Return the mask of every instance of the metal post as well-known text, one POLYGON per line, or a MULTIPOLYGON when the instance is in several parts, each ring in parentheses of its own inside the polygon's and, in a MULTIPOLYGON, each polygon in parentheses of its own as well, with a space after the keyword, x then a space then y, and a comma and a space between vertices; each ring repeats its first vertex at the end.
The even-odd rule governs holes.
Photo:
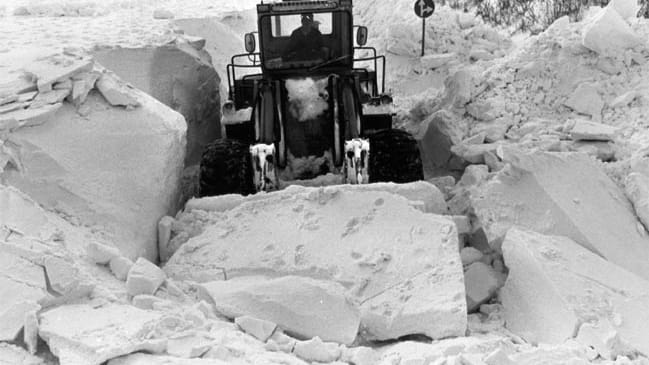
POLYGON ((421 56, 423 57, 425 53, 425 38, 426 30, 425 26, 426 22, 426 18, 422 18, 422 45, 421 56))

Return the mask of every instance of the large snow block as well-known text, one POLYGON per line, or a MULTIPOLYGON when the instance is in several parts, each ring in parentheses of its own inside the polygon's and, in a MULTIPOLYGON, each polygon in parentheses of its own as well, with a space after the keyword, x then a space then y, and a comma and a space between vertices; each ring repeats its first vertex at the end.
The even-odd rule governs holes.
POLYGON ((503 246, 503 252, 509 275, 500 295, 504 309, 506 327, 532 343, 542 343, 559 344, 577 335, 580 327, 588 323, 612 328, 622 342, 645 355, 649 353, 649 329, 646 325, 649 317, 644 309, 649 305, 649 282, 599 257, 568 238, 557 236, 547 236, 514 227, 508 231, 503 246))
POLYGON ((187 124, 187 150, 185 165, 199 164, 205 145, 220 137, 220 78, 212 65, 210 56, 203 50, 197 50, 187 43, 177 43, 158 47, 132 48, 113 48, 96 50, 93 54, 96 61, 136 87, 183 115, 187 124))
POLYGON ((40 316, 39 334, 47 343, 53 354, 58 357, 61 365, 98 365, 110 359, 138 351, 160 352, 165 350, 165 343, 151 338, 155 326, 163 315, 159 312, 145 311, 132 306, 111 304, 103 307, 95 308, 89 305, 72 305, 59 307, 44 313, 40 316))
POLYGON ((295 276, 287 276, 275 279, 256 276, 236 278, 231 280, 206 283, 199 286, 201 297, 215 305, 217 311, 228 318, 235 318, 246 315, 275 323, 291 334, 299 338, 310 339, 317 336, 327 341, 350 344, 355 340, 360 325, 360 314, 358 309, 345 298, 344 287, 337 283, 295 276))
POLYGON ((65 103, 52 118, 42 125, 19 129, 10 134, 9 140, 14 147, 20 163, 16 166, 8 164, 0 175, 7 184, 17 187, 47 209, 55 210, 77 218, 85 225, 98 227, 107 232, 124 255, 134 259, 140 256, 153 260, 157 260, 157 223, 160 218, 176 211, 178 204, 178 189, 184 161, 186 124, 182 116, 140 91, 134 89, 130 91, 142 106, 130 110, 120 107, 111 107, 101 95, 93 90, 78 111, 72 104, 65 103))
POLYGON ((421 212, 421 204, 388 192, 359 188, 333 186, 324 188, 292 188, 290 194, 279 192, 260 196, 258 200, 250 199, 229 210, 210 212, 201 220, 215 223, 205 226, 202 233, 192 238, 177 251, 164 268, 170 277, 206 282, 231 277, 264 273, 279 275, 301 275, 336 281, 345 286, 352 298, 362 303, 362 325, 368 336, 380 339, 396 338, 408 334, 424 334, 434 338, 464 335, 467 321, 462 266, 459 256, 457 230, 452 218, 421 212))
POLYGON ((636 229, 638 222, 631 205, 620 188, 608 177, 595 160, 584 154, 576 153, 527 153, 506 149, 502 159, 511 166, 501 171, 492 179, 477 187, 470 197, 474 212, 483 228, 491 245, 497 248, 508 229, 515 225, 545 234, 566 236, 588 249, 644 278, 649 280, 649 238, 636 229))
POLYGON ((642 41, 629 25, 615 9, 614 7, 609 6, 604 8, 590 20, 583 30, 583 38, 582 42, 585 47, 599 54, 612 55, 619 51, 637 46, 643 43, 642 41))

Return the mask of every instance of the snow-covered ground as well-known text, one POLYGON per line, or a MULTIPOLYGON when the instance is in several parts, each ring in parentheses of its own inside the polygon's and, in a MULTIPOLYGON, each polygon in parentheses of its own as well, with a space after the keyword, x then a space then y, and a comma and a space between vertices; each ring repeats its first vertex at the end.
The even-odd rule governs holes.
MULTIPOLYGON (((196 68, 215 81, 208 59, 224 81, 224 68, 231 55, 243 51, 243 34, 254 29, 254 0, 147 1, 125 0, 4 0, 0 5, 0 343, 0 364, 120 365, 321 364, 385 365, 454 364, 648 364, 649 246, 649 118, 649 21, 629 18, 632 0, 620 0, 608 9, 592 8, 581 23, 560 19, 539 36, 517 35, 486 25, 472 14, 441 7, 427 22, 426 57, 420 57, 421 22, 413 14, 411 0, 355 0, 356 23, 369 26, 369 43, 387 55, 386 85, 394 97, 399 123, 418 138, 429 182, 314 188, 293 186, 279 192, 245 197, 234 195, 190 200, 181 212, 177 209, 182 173, 190 129, 199 127, 181 122, 202 109, 183 105, 204 98, 186 87, 204 81, 180 82, 168 74, 196 68), (133 63, 128 77, 158 93, 159 101, 127 84, 88 57, 95 51, 112 47, 149 49, 139 61, 154 65, 142 81, 133 63), (168 66, 155 50, 164 44, 183 70, 168 66), (166 264, 155 267, 156 243, 166 264)), ((340 178, 327 174, 304 185, 328 185, 340 178)))

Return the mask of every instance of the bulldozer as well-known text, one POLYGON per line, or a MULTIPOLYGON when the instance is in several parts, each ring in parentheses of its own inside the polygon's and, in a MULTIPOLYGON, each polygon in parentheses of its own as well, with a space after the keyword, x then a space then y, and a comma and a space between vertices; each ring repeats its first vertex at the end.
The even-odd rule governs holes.
POLYGON ((258 30, 244 35, 245 53, 233 55, 227 67, 228 99, 223 105, 221 125, 223 137, 206 146, 200 165, 199 192, 202 197, 234 193, 244 195, 279 189, 285 180, 306 180, 330 173, 341 177, 344 183, 357 184, 388 181, 404 183, 423 179, 422 163, 416 141, 408 132, 393 128, 394 113, 391 96, 385 92, 386 57, 378 54, 375 48, 367 46, 368 28, 353 23, 352 0, 284 0, 280 1, 263 1, 256 6, 258 30))

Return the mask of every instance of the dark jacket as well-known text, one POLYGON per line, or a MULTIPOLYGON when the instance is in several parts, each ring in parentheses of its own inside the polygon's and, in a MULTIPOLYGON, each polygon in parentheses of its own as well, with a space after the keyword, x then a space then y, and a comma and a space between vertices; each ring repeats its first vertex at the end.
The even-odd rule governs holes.
POLYGON ((311 28, 307 34, 304 34, 300 27, 292 32, 289 42, 286 49, 285 55, 290 58, 301 59, 307 59, 314 58, 319 56, 322 57, 321 52, 323 45, 322 35, 319 30, 315 28, 311 28))

